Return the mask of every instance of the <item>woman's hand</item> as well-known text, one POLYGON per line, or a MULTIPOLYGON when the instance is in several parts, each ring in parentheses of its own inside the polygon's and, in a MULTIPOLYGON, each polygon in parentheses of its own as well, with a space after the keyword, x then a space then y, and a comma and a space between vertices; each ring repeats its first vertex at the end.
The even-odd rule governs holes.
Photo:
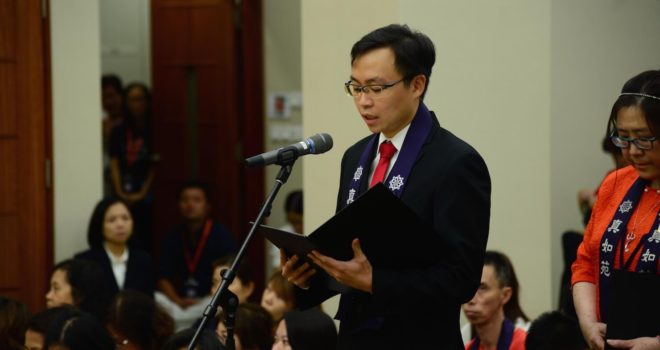
POLYGON ((591 350, 592 349, 603 350, 604 346, 606 330, 606 324, 598 322, 595 322, 583 327, 583 334, 591 350))
POLYGON ((607 340, 607 343, 611 346, 615 348, 621 349, 640 350, 660 350, 660 338, 656 337, 642 337, 629 340, 607 340))

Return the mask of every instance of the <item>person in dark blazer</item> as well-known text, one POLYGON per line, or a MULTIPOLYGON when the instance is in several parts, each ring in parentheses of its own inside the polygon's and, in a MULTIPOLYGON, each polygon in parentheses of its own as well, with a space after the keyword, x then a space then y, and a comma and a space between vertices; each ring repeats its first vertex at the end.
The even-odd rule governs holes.
POLYGON ((133 234, 133 221, 129 210, 126 204, 117 198, 107 198, 102 200, 96 205, 88 226, 88 242, 90 249, 75 255, 75 259, 84 259, 94 261, 100 266, 103 272, 103 279, 112 297, 121 290, 130 289, 142 292, 153 298, 155 283, 155 274, 150 255, 144 251, 130 245, 133 234))
MULTIPOLYGON (((434 45, 426 35, 410 30, 406 25, 389 25, 367 34, 352 47, 351 77, 345 86, 365 124, 373 134, 359 141, 346 151, 342 159, 337 211, 341 210, 376 183, 382 182, 425 222, 432 230, 436 243, 433 263, 410 269, 385 269, 373 266, 362 251, 358 238, 352 242, 354 257, 348 261, 338 261, 317 252, 311 253, 308 257, 334 279, 350 288, 342 293, 336 318, 341 321, 338 339, 338 349, 383 349, 422 348, 463 349, 459 326, 460 305, 471 299, 479 286, 489 229, 491 184, 487 166, 476 150, 441 126, 436 117, 422 102, 435 59, 434 45)), ((295 256, 289 258, 281 251, 282 274, 296 286, 297 307, 308 308, 338 293, 326 288, 322 275, 295 256)), ((396 218, 374 218, 365 220, 396 220, 396 218)), ((407 239, 409 232, 401 232, 401 240, 407 239)))

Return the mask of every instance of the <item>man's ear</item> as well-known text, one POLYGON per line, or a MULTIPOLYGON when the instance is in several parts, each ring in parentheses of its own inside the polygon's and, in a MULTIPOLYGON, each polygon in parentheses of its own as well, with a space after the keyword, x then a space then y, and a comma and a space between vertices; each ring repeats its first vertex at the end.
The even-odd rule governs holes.
POLYGON ((510 301, 512 294, 512 288, 510 287, 503 287, 502 290, 502 305, 504 305, 510 301))
POLYGON ((427 78, 423 75, 421 74, 416 76, 411 80, 410 86, 411 85, 412 86, 412 90, 416 98, 417 97, 421 97, 424 92, 425 91, 427 78))

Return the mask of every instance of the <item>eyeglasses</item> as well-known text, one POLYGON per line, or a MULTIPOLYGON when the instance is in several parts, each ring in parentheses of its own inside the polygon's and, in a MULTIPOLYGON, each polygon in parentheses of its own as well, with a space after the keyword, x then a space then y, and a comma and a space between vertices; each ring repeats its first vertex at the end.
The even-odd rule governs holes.
POLYGON ((405 80, 405 77, 397 81, 385 84, 381 84, 359 85, 355 84, 350 80, 345 83, 345 91, 347 95, 357 99, 361 94, 365 94, 369 97, 374 98, 383 96, 385 91, 390 88, 399 83, 405 80))
POLYGON ((655 137, 649 137, 629 138, 616 135, 612 135, 610 138, 614 145, 619 148, 625 149, 629 148, 632 142, 638 149, 643 150, 649 150, 653 148, 654 141, 658 139, 655 137))

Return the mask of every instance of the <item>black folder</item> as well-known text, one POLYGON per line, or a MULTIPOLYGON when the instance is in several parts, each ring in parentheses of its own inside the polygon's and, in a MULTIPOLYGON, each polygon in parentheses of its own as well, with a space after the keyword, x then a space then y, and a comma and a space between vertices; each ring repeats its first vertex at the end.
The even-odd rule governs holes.
POLYGON ((428 265, 437 260, 438 252, 437 238, 428 224, 423 221, 397 197, 382 184, 377 184, 331 218, 309 235, 305 236, 276 229, 261 225, 258 231, 270 241, 289 255, 297 255, 306 260, 306 255, 313 250, 342 261, 350 260, 353 256, 351 244, 354 238, 359 238, 362 250, 374 268, 403 269, 428 265))
MULTIPOLYGON (((635 273, 627 271, 614 270, 612 278, 612 289, 608 308, 607 329, 606 339, 622 339, 626 340, 641 337, 655 337, 660 334, 660 303, 658 299, 660 295, 660 276, 653 273, 635 273)), ((608 345, 606 348, 612 349, 608 345)))

